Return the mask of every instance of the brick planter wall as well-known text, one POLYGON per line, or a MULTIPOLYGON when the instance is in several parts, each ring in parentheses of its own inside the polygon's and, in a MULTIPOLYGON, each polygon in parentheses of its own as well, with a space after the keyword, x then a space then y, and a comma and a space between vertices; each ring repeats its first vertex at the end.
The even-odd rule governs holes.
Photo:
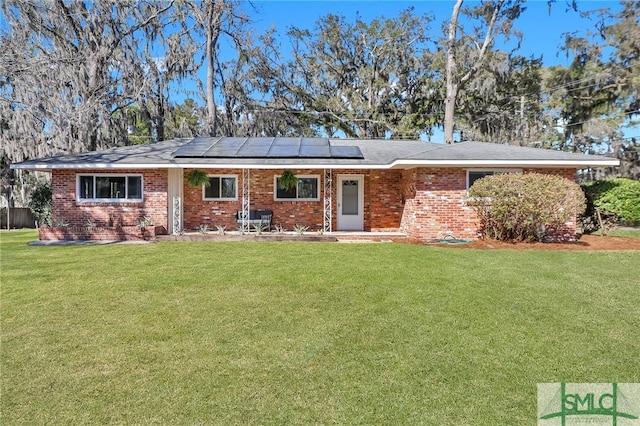
POLYGON ((156 236, 156 227, 147 228, 143 231, 136 226, 108 227, 70 227, 43 227, 39 228, 39 239, 52 241, 57 240, 79 241, 84 240, 119 241, 146 240, 155 240, 156 236))

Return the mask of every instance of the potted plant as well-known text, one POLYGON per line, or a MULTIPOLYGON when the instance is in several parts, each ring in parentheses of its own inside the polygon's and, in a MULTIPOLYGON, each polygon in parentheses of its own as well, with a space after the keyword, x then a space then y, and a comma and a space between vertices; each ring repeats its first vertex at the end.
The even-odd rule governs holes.
POLYGON ((155 223, 153 217, 144 216, 142 219, 140 219, 136 225, 140 230, 144 239, 147 240, 155 238, 155 226, 154 228, 155 223))
POLYGON ((290 191, 296 188, 298 183, 298 179, 292 171, 287 168, 280 177, 278 181, 279 185, 285 190, 290 191))
POLYGON ((204 185, 208 187, 210 184, 209 175, 204 171, 197 169, 192 170, 186 175, 187 181, 190 186, 197 187, 204 185))

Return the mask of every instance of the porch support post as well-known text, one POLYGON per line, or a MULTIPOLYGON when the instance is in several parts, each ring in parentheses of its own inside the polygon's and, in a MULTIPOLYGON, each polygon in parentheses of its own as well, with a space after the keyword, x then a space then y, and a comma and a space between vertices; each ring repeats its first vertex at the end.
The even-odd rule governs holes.
POLYGON ((181 233, 183 229, 183 169, 167 169, 167 176, 168 181, 167 190, 167 229, 170 234, 177 235, 181 233))
POLYGON ((173 209, 172 210, 172 235, 179 235, 182 231, 182 219, 181 214, 182 210, 181 201, 181 197, 177 196, 174 196, 172 202, 173 209))
POLYGON ((324 169, 324 196, 323 227, 323 232, 332 232, 332 169, 324 169))
POLYGON ((242 211, 241 232, 249 232, 250 204, 250 169, 243 169, 242 174, 242 211))

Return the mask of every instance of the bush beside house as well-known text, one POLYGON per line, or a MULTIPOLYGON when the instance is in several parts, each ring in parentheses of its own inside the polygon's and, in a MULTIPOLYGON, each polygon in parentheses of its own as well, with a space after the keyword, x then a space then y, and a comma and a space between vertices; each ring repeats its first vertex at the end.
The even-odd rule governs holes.
POLYGON ((51 184, 48 182, 40 182, 33 192, 29 201, 29 207, 35 218, 37 227, 50 226, 52 222, 52 195, 51 184))
POLYGON ((592 182, 582 185, 587 201, 587 207, 585 213, 579 218, 584 232, 593 232, 616 223, 632 226, 640 224, 640 182, 631 179, 621 178, 616 178, 592 182))
POLYGON ((541 241, 549 239, 558 240, 575 240, 575 233, 563 231, 569 226, 575 224, 576 215, 582 213, 585 208, 585 197, 578 184, 558 176, 534 173, 525 174, 501 174, 485 177, 475 182, 469 190, 470 203, 477 212, 482 235, 489 238, 504 241, 541 241))

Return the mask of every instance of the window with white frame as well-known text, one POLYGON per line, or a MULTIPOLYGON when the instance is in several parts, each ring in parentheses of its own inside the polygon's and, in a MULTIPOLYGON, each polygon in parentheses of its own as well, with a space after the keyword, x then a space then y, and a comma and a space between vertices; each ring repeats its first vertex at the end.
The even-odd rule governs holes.
POLYGON ((274 176, 275 196, 275 201, 282 201, 301 200, 306 201, 319 201, 319 176, 315 175, 302 175, 297 177, 297 186, 293 188, 289 189, 282 187, 279 182, 279 176, 274 176))
POLYGON ((209 186, 203 185, 203 200, 237 200, 237 176, 233 175, 209 175, 209 186))
POLYGON ((142 201, 143 197, 143 179, 141 174, 128 174, 124 175, 114 174, 81 174, 77 176, 77 199, 80 201, 111 202, 142 201))
POLYGON ((521 174, 523 170, 517 169, 471 169, 467 171, 467 190, 472 186, 474 182, 484 177, 498 174, 515 173, 521 174))

